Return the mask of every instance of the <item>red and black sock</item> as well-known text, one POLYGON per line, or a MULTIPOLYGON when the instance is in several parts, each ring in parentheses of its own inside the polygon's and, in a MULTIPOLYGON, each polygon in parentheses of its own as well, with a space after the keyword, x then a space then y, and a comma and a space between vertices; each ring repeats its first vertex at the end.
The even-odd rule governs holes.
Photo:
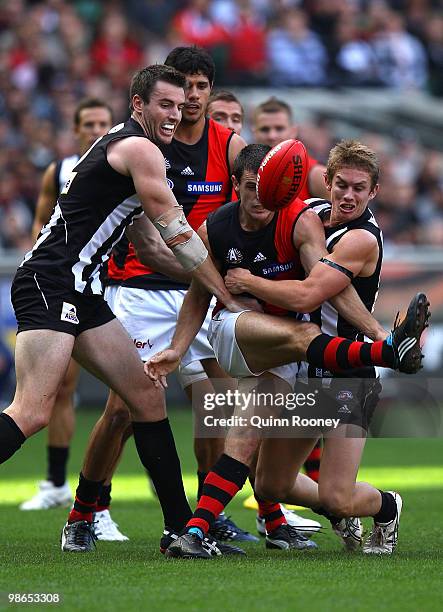
POLYGON ((66 471, 69 454, 69 447, 63 447, 47 446, 48 470, 47 480, 52 482, 57 487, 63 486, 66 480, 66 471))
POLYGON ((90 522, 93 520, 93 514, 96 510, 96 501, 102 487, 103 481, 93 481, 85 478, 81 472, 77 489, 73 507, 68 518, 68 523, 71 523, 84 520, 90 522))
POLYGON ((322 452, 322 442, 320 438, 304 463, 304 467, 306 472, 306 475, 316 482, 318 482, 319 476, 320 463, 322 452))
POLYGON ((199 501, 202 494, 203 485, 206 478, 208 474, 208 472, 197 471, 198 483, 197 497, 197 501, 199 501))
POLYGON ((99 512, 109 509, 111 502, 111 493, 112 485, 111 483, 108 485, 102 485, 100 493, 97 499, 97 504, 96 511, 99 512))
POLYGON ((286 519, 282 511, 279 503, 274 502, 270 502, 262 500, 255 495, 259 508, 259 516, 265 520, 266 531, 268 534, 276 529, 280 526, 287 523, 286 519))
POLYGON ((395 366, 395 356, 392 346, 388 345, 386 341, 368 342, 358 342, 339 337, 333 337, 326 334, 319 334, 310 344, 306 352, 308 362, 319 368, 337 372, 367 366, 378 366, 392 368, 395 366))
POLYGON ((209 531, 216 518, 224 509, 234 496, 243 486, 249 474, 249 468, 248 466, 225 454, 223 454, 216 463, 213 468, 208 474, 204 482, 200 499, 197 508, 192 517, 187 524, 187 531, 193 528, 197 528, 205 534, 209 531))

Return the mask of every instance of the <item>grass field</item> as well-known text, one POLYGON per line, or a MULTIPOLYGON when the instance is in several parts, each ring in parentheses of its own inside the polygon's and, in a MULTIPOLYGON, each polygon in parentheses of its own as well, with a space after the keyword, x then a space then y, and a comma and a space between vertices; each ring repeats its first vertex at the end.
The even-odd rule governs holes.
MULTIPOLYGON (((243 546, 249 555, 243 559, 228 558, 207 562, 166 561, 157 551, 162 525, 158 504, 150 494, 132 442, 128 446, 113 485, 113 517, 131 541, 122 543, 100 543, 94 555, 63 555, 59 549, 59 534, 67 514, 65 510, 19 512, 16 505, 34 493, 36 481, 44 476, 45 460, 45 432, 31 439, 2 470, 0 493, 1 548, 0 609, 22 609, 26 604, 8 605, 6 593, 59 593, 63 602, 57 605, 67 610, 191 610, 341 610, 443 610, 442 518, 443 498, 443 439, 372 440, 368 442, 360 475, 380 488, 395 489, 401 492, 404 502, 398 550, 392 558, 369 558, 344 554, 338 539, 328 529, 316 538, 319 550, 307 553, 266 551, 262 542, 243 546)), ((186 487, 193 501, 196 489, 195 464, 192 454, 190 414, 177 410, 171 416, 182 461, 186 487)), ((74 487, 87 436, 97 416, 95 412, 79 412, 78 427, 70 459, 71 483, 74 487)), ((242 508, 242 501, 250 492, 247 488, 228 508, 240 525, 254 531, 254 512, 242 508)), ((41 609, 56 609, 55 605, 37 606, 41 609)), ((305 510, 306 516, 314 516, 305 510)))

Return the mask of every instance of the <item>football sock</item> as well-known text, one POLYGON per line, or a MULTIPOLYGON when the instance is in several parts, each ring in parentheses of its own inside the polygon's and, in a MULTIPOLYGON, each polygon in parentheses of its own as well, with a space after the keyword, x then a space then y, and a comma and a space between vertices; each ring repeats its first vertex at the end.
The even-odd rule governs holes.
POLYGON ((259 508, 259 516, 265 519, 265 525, 267 534, 268 533, 272 532, 280 526, 287 523, 286 519, 282 511, 279 503, 273 502, 269 502, 262 500, 255 495, 259 508))
POLYGON ((93 481, 85 478, 81 472, 79 478, 79 483, 77 488, 73 507, 68 518, 68 523, 71 523, 83 520, 90 522, 93 520, 93 514, 96 509, 96 501, 102 487, 103 481, 93 481))
POLYGON ((107 485, 102 485, 100 493, 97 499, 97 504, 96 511, 98 512, 103 511, 109 509, 111 502, 111 492, 112 484, 107 485))
POLYGON ((320 462, 322 451, 322 441, 318 440, 315 446, 307 458, 304 464, 304 467, 306 471, 306 475, 316 482, 318 482, 319 474, 320 462))
POLYGON ((381 497, 381 507, 378 513, 373 517, 375 522, 380 523, 387 523, 394 519, 397 514, 397 507, 394 496, 388 492, 380 491, 381 497))
POLYGON ((312 508, 313 512, 325 517, 330 521, 332 525, 334 525, 338 524, 341 520, 341 518, 333 515, 328 512, 324 509, 324 508, 321 507, 317 508, 312 508))
POLYGON ((393 368, 395 365, 395 357, 393 348, 387 341, 367 342, 358 342, 339 337, 333 337, 326 334, 320 334, 311 342, 306 351, 307 361, 313 365, 320 368, 332 371, 340 371, 367 366, 377 366, 393 368))
POLYGON ((234 496, 243 486, 249 474, 249 467, 226 454, 222 455, 208 474, 204 482, 200 499, 197 508, 192 517, 187 524, 187 532, 190 532, 190 528, 196 527, 206 534, 212 526, 216 518, 224 509, 234 496))
POLYGON ((12 418, 8 414, 4 413, 0 413, 0 464, 6 461, 19 449, 26 439, 24 434, 12 418))
POLYGON ((47 446, 48 472, 47 480, 52 482, 57 487, 63 486, 66 480, 66 470, 69 453, 69 447, 63 447, 47 446))
POLYGON ((192 514, 184 489, 179 458, 177 452, 169 420, 166 418, 157 422, 132 422, 134 438, 139 456, 143 465, 148 471, 154 485, 162 509, 165 525, 177 531, 181 531, 192 514))
POLYGON ((205 472, 197 471, 198 481, 197 500, 198 501, 199 501, 202 493, 202 490, 204 482, 209 472, 205 472))

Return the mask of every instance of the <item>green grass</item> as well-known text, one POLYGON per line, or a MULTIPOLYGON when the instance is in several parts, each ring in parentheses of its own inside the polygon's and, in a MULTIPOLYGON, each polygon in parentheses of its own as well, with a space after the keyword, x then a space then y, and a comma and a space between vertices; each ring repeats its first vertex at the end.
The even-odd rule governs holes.
MULTIPOLYGON (((1 523, 0 574, 1 609, 23 609, 24 605, 7 605, 5 592, 56 592, 62 595, 62 608, 69 610, 88 610, 99 607, 106 610, 233 610, 342 610, 441 610, 443 606, 442 568, 443 440, 369 440, 359 476, 381 488, 392 488, 400 490, 405 501, 397 553, 392 558, 369 558, 344 554, 337 538, 328 529, 316 538, 319 550, 303 554, 265 551, 263 543, 245 545, 248 556, 242 559, 229 558, 206 562, 166 561, 157 551, 162 522, 158 504, 150 494, 132 442, 128 446, 114 481, 113 494, 113 516, 130 539, 128 543, 100 543, 95 555, 63 555, 59 549, 59 534, 66 517, 66 511, 22 512, 17 510, 18 503, 35 493, 35 481, 45 474, 45 432, 32 438, 13 459, 2 467, 2 479, 0 483, 0 519, 1 523)), ((186 411, 172 412, 172 419, 184 471, 186 487, 192 500, 196 488, 195 463, 192 454, 192 432, 190 416, 186 411)), ((70 459, 71 483, 74 487, 88 434, 98 414, 92 412, 79 412, 78 427, 70 459)), ((229 507, 237 522, 253 532, 254 512, 242 508, 242 501, 251 492, 247 488, 229 507)), ((46 610, 58 606, 38 606, 46 610)), ((305 516, 313 516, 310 511, 304 510, 305 516)))

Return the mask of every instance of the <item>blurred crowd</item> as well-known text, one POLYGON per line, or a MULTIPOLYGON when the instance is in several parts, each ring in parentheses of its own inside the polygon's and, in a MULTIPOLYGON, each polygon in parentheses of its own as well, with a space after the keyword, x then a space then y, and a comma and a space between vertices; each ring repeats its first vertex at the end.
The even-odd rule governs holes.
MULTIPOLYGON (((217 86, 266 86, 270 88, 283 86, 362 87, 368 86, 407 91, 424 90, 435 96, 443 96, 443 2, 436 0, 140 0, 110 1, 88 0, 64 1, 0 0, 0 248, 24 251, 31 246, 30 228, 42 174, 50 162, 75 153, 77 146, 72 132, 74 108, 81 97, 90 96, 102 98, 112 106, 116 123, 127 118, 127 91, 131 75, 139 67, 163 60, 172 47, 183 44, 199 44, 210 51, 217 65, 217 86)), ((377 149, 382 162, 382 189, 375 205, 387 239, 394 243, 424 243, 443 244, 443 161, 440 152, 424 150, 413 131, 403 130, 390 139, 370 133, 359 136, 377 149)), ((302 126, 299 135, 305 140, 311 155, 325 162, 329 149, 339 136, 332 125, 320 120, 302 126)))

